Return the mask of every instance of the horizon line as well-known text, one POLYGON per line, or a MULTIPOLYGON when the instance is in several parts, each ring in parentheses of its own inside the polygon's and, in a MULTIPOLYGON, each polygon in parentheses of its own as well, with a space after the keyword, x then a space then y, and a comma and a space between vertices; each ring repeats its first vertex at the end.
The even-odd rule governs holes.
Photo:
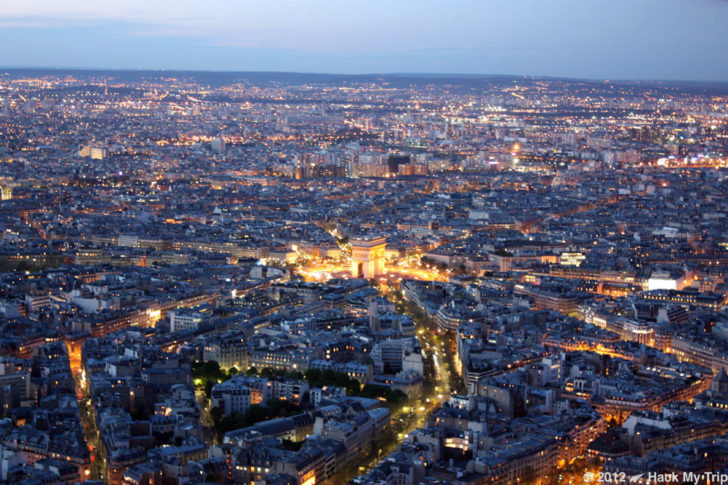
POLYGON ((390 76, 435 77, 444 79, 451 78, 455 79, 476 78, 518 78, 566 81, 583 81, 605 83, 682 83, 705 84, 728 84, 728 79, 720 80, 702 80, 639 78, 619 79, 598 78, 551 75, 517 74, 475 73, 468 73, 460 72, 456 73, 436 72, 371 72, 349 73, 281 70, 227 70, 205 69, 157 68, 127 68, 93 67, 24 66, 6 66, 0 65, 0 70, 15 71, 25 70, 46 71, 85 71, 108 72, 146 72, 150 73, 175 72, 233 74, 281 74, 330 76, 343 77, 390 76))

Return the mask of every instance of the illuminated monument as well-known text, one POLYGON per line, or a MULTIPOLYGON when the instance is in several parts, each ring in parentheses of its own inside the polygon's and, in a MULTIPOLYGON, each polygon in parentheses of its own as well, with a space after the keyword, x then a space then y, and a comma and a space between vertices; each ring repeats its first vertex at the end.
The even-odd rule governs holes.
POLYGON ((13 186, 11 185, 2 185, 1 187, 0 185, 1 196, 1 200, 11 200, 12 198, 13 190, 13 186))
POLYGON ((361 278, 373 278, 384 273, 384 267, 386 243, 386 239, 381 236, 376 238, 363 238, 351 240, 352 256, 353 261, 352 266, 352 273, 354 277, 361 278))

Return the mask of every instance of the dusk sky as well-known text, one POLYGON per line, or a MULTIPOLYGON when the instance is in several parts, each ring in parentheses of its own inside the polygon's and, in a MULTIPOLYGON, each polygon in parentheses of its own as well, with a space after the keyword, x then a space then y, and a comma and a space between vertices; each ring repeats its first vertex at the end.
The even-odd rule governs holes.
POLYGON ((356 73, 406 72, 508 74, 621 79, 728 80, 728 0, 432 0, 369 0, 363 1, 329 0, 269 1, 225 0, 135 0, 119 1, 77 0, 3 1, 0 5, 0 67, 56 67, 356 73))

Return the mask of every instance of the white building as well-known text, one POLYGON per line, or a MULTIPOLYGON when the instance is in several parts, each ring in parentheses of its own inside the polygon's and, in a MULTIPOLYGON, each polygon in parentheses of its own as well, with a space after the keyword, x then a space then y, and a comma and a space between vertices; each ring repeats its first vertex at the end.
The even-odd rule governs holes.
POLYGON ((221 409, 226 416, 234 412, 244 413, 251 407, 251 391, 247 384, 242 380, 232 379, 212 387, 211 395, 211 403, 212 407, 217 407, 221 409))
POLYGON ((191 309, 179 309, 168 312, 168 316, 170 320, 170 331, 171 333, 187 330, 192 330, 197 329, 199 325, 206 316, 209 311, 209 309, 198 307, 191 309))
POLYGON ((423 375, 423 364, 421 350, 415 338, 411 337, 410 338, 394 339, 389 339, 375 343, 372 349, 370 356, 373 361, 375 373, 380 374, 384 373, 385 365, 392 374, 399 372, 403 370, 407 371, 411 370, 423 375))

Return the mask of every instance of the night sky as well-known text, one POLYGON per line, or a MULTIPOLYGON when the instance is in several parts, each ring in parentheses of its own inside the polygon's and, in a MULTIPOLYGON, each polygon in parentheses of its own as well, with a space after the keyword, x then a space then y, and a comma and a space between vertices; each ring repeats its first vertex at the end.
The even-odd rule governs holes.
POLYGON ((386 1, 310 0, 286 1, 208 0, 140 1, 56 0, 0 2, 0 67, 60 67, 131 69, 168 69, 350 73, 464 73, 528 75, 610 79, 728 80, 728 0, 390 0, 386 1))

